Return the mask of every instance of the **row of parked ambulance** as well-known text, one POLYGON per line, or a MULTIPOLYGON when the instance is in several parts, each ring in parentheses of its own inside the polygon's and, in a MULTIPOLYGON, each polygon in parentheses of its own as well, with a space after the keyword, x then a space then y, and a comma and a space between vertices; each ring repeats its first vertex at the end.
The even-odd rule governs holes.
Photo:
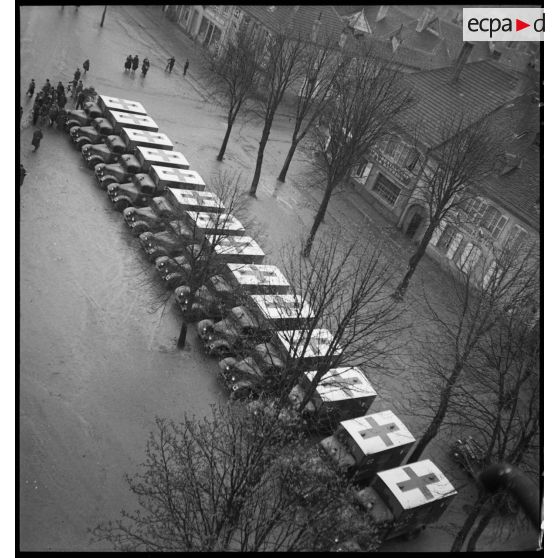
MULTIPOLYGON (((300 342, 305 335, 305 322, 314 318, 313 309, 295 293, 277 266, 262 264, 265 254, 234 216, 224 214, 224 205, 214 193, 205 190, 206 185, 199 173, 193 170, 183 154, 174 150, 172 141, 158 127, 139 102, 100 95, 97 102, 88 102, 83 110, 69 111, 66 127, 88 167, 94 170, 98 185, 105 190, 115 209, 123 213, 125 221, 160 274, 166 286, 173 289, 176 302, 184 312, 188 297, 189 253, 211 250, 220 270, 198 292, 192 310, 200 317, 197 331, 207 353, 219 357, 219 376, 234 398, 256 398, 273 382, 274 374, 293 355, 307 370, 289 396, 295 409, 312 381, 318 365, 327 354, 333 337, 327 329, 315 329, 309 342, 300 342)), ((383 538, 387 539, 402 535, 414 536, 427 525, 436 521, 457 493, 445 475, 428 459, 400 466, 416 439, 392 411, 372 412, 368 411, 377 394, 364 373, 356 367, 338 367, 328 371, 319 383, 304 412, 311 415, 327 427, 333 417, 337 426, 332 434, 320 442, 320 453, 335 464, 339 471, 364 488, 358 492, 358 500, 372 515, 376 523, 384 525, 383 538)))

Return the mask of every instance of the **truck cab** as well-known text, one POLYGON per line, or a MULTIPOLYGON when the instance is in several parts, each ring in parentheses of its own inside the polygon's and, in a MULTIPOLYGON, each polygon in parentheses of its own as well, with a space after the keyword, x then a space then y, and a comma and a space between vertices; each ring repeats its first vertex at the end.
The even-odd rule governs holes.
POLYGON ((86 144, 95 144, 102 140, 102 137, 114 134, 114 128, 108 120, 104 118, 94 118, 89 126, 75 126, 70 129, 70 136, 74 144, 80 149, 86 144))
POLYGON ((146 207, 153 198, 161 193, 148 175, 144 173, 139 173, 132 176, 131 181, 122 184, 114 183, 107 186, 107 195, 112 202, 114 207, 118 211, 122 211, 127 208, 132 206, 141 207, 146 207))
POLYGON ((189 258, 183 254, 175 257, 167 256, 160 256, 155 261, 155 266, 161 278, 164 282, 167 288, 177 288, 178 285, 182 285, 188 278, 191 272, 191 267, 189 263, 189 258))
POLYGON ((134 155, 124 154, 119 159, 117 163, 110 164, 100 163, 95 166, 95 176, 98 183, 101 188, 106 190, 107 186, 112 183, 123 183, 131 180, 133 175, 141 172, 141 167, 139 162, 134 155))
POLYGON ((148 207, 128 207, 122 211, 126 223, 135 235, 139 235, 147 231, 158 232, 166 229, 166 222, 176 216, 174 209, 163 196, 157 196, 150 199, 148 207))
POLYGON ((406 427, 392 411, 388 410, 340 422, 334 433, 320 442, 319 449, 325 459, 332 463, 338 472, 347 476, 354 482, 369 481, 378 471, 399 466, 416 440, 406 427))
POLYGON ((126 146, 123 140, 117 135, 110 135, 106 136, 102 136, 102 142, 95 144, 86 143, 81 149, 83 159, 85 160, 87 166, 92 170, 97 164, 102 163, 108 164, 116 162, 121 156, 127 152, 126 146))
POLYGON ((83 110, 66 110, 66 121, 64 125, 65 130, 69 131, 76 126, 87 126, 92 120, 103 116, 103 111, 96 103, 89 101, 91 102, 86 102, 83 110))

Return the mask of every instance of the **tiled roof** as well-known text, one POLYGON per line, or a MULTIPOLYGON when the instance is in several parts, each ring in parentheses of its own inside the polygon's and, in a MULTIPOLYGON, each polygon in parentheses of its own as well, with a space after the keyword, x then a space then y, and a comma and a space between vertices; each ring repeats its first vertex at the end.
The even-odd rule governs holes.
POLYGON ((302 5, 298 6, 296 12, 294 10, 295 6, 285 6, 281 5, 273 6, 255 5, 257 6, 240 6, 240 8, 250 16, 257 20, 265 27, 272 31, 277 32, 286 26, 293 17, 293 32, 300 33, 301 37, 310 39, 314 22, 321 16, 320 34, 327 37, 331 36, 338 38, 341 34, 344 27, 344 23, 338 13, 334 10, 332 6, 322 6, 302 5))
POLYGON ((493 114, 490 119, 491 127, 496 135, 509 139, 506 143, 506 152, 521 161, 521 168, 516 168, 504 174, 496 174, 487 179, 481 186, 485 194, 511 213, 537 230, 539 230, 540 220, 537 206, 541 194, 540 173, 540 150, 532 144, 536 134, 540 128, 540 109, 528 94, 527 95, 507 105, 493 114), (514 134, 521 137, 515 138, 514 134))
POLYGON ((519 96, 514 89, 520 80, 516 73, 503 69, 491 61, 482 61, 465 64, 457 82, 450 82, 453 72, 453 66, 427 71, 405 74, 405 81, 411 89, 416 103, 401 116, 401 125, 411 129, 421 129, 420 141, 426 146, 433 147, 441 142, 439 123, 445 118, 462 114, 473 120, 477 120, 493 112, 507 102, 519 96))

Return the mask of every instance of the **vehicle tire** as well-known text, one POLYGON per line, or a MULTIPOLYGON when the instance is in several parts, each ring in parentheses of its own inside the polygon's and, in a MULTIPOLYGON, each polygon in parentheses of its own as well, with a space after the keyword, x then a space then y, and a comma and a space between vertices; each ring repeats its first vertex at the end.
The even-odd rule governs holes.
POLYGON ((79 138, 75 141, 76 148, 77 147, 81 152, 81 149, 85 144, 89 142, 90 141, 86 138, 83 137, 79 138))
POLYGON ((124 199, 121 199, 114 202, 114 209, 119 212, 121 212, 132 205, 130 202, 124 199))
POLYGON ((106 190, 107 190, 108 185, 111 184, 115 183, 115 180, 113 176, 106 175, 108 176, 103 176, 102 178, 98 183, 101 189, 106 190))
POLYGON ((88 168, 93 169, 94 169, 95 165, 99 164, 99 163, 103 162, 101 158, 99 157, 94 157, 89 161, 87 163, 88 168))
POLYGON ((67 133, 70 133, 71 129, 75 127, 79 127, 80 126, 79 122, 78 122, 74 120, 68 120, 65 124, 65 126, 64 126, 67 133))

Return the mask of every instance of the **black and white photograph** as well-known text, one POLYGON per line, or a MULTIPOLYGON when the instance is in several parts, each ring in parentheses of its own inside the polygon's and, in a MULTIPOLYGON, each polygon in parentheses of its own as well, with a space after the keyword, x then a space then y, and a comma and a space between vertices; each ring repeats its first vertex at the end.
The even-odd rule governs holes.
POLYGON ((543 216, 543 44, 546 18, 541 4, 493 5, 51 5, 15 4, 16 139, 15 158, 15 376, 15 549, 20 552, 371 552, 431 553, 541 551, 544 545, 541 232, 543 216))

